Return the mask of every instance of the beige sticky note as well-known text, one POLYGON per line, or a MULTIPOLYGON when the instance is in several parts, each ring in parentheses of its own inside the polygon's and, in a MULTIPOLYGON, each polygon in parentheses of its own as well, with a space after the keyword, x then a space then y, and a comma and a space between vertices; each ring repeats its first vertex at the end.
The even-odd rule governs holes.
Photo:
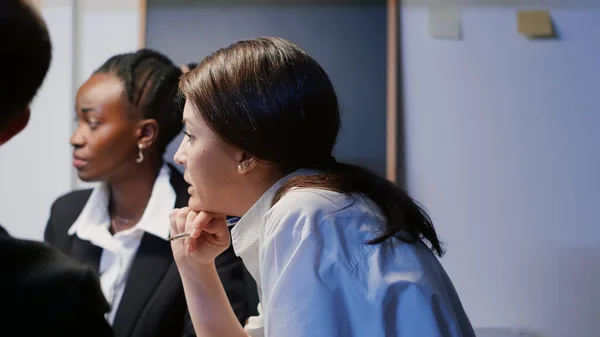
POLYGON ((537 11, 518 11, 517 16, 518 32, 521 34, 530 38, 550 38, 555 37, 555 33, 549 12, 546 10, 539 10, 537 11))
POLYGON ((460 14, 460 10, 458 7, 440 6, 434 6, 429 8, 429 35, 434 38, 453 39, 460 39, 461 35, 460 14))

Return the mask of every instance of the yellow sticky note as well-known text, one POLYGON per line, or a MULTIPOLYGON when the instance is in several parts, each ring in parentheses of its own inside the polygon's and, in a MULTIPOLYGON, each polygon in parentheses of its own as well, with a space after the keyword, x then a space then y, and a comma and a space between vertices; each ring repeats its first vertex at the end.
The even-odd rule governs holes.
POLYGON ((530 38, 548 38, 555 37, 555 33, 549 12, 546 10, 539 10, 537 11, 518 11, 517 16, 518 32, 521 34, 530 38))

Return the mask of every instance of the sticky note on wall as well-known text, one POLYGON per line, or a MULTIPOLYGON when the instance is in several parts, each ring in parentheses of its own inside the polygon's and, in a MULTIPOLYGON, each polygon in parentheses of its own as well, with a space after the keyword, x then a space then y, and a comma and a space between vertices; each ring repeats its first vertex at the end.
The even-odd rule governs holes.
POLYGON ((550 15, 547 10, 539 10, 537 11, 519 11, 517 14, 517 18, 518 32, 521 34, 530 38, 552 38, 556 36, 550 15))
POLYGON ((458 7, 439 6, 429 7, 429 35, 434 38, 451 39, 460 39, 461 35, 460 15, 460 11, 458 7))

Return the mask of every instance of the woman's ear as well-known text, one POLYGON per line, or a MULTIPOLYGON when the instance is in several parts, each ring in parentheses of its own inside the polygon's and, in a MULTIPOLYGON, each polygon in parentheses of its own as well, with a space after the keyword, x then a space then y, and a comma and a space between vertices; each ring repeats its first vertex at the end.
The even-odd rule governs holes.
POLYGON ((241 152, 238 156, 238 158, 236 158, 238 163, 237 170, 239 174, 244 174, 249 172, 255 168, 257 163, 255 158, 246 152, 241 152))
POLYGON ((137 133, 138 144, 142 146, 145 149, 149 148, 156 142, 158 138, 159 130, 158 123, 153 119, 147 119, 139 122, 137 133))

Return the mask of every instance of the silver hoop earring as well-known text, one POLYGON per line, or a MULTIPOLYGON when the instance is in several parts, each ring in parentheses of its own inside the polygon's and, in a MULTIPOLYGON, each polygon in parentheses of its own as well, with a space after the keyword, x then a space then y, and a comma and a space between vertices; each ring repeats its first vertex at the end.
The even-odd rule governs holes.
POLYGON ((136 158, 136 163, 141 163, 144 159, 143 151, 142 150, 143 146, 141 143, 137 145, 139 149, 137 160, 136 158))

